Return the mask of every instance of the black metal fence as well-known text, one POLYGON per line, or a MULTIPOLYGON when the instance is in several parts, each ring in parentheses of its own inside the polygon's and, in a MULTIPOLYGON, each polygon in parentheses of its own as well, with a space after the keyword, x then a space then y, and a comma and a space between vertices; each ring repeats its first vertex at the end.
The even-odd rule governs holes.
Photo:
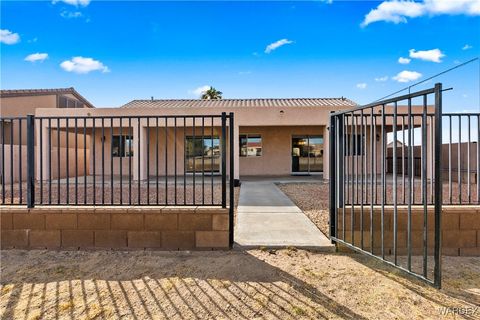
POLYGON ((26 205, 30 207, 37 205, 161 205, 188 206, 212 206, 233 207, 234 188, 233 177, 233 113, 219 115, 145 116, 138 117, 126 116, 104 116, 18 117, 0 118, 1 149, 0 178, 1 187, 0 205, 26 205))
POLYGON ((480 204, 480 184, 478 180, 480 176, 480 113, 443 113, 443 122, 444 134, 442 148, 442 165, 443 181, 449 185, 444 188, 444 204, 480 204))
POLYGON ((427 282, 440 286, 440 259, 441 253, 440 243, 442 196, 442 85, 437 83, 434 88, 374 103, 350 110, 332 113, 330 120, 330 232, 332 240, 360 252, 380 259, 427 282))

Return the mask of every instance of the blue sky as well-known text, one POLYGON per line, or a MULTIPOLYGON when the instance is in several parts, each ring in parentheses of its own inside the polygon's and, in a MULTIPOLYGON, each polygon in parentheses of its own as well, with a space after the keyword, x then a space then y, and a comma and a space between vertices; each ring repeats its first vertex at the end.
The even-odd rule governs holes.
MULTIPOLYGON (((198 98, 196 89, 211 85, 222 91, 225 98, 278 97, 348 97, 359 103, 367 103, 463 62, 480 55, 480 16, 478 0, 456 0, 465 3, 460 7, 438 8, 431 4, 440 0, 425 0, 430 3, 417 2, 418 7, 396 13, 388 10, 388 3, 366 1, 254 2, 171 2, 149 1, 145 2, 69 0, 63 2, 31 1, 25 2, 1 1, 1 89, 73 87, 98 107, 117 107, 133 99, 148 98, 198 98), (399 63, 399 57, 409 60, 408 64, 399 63)), ((480 66, 478 61, 417 88, 424 88, 439 80, 455 90, 445 93, 445 109, 449 111, 480 110, 480 66)))

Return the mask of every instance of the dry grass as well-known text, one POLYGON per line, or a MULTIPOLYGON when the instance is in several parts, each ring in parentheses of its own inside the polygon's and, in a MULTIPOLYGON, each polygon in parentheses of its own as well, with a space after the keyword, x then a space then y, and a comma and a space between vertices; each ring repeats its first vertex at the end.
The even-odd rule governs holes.
MULTIPOLYGON (((480 305, 480 258, 448 257, 444 259, 444 289, 436 290, 371 259, 358 255, 313 253, 291 248, 272 252, 258 250, 219 252, 160 252, 144 251, 128 252, 108 251, 86 252, 24 251, 14 250, 2 252, 0 319, 208 319, 250 319, 254 318, 279 319, 337 318, 352 319, 441 319, 441 307, 472 307, 480 305)), ((480 310, 470 319, 480 317, 480 310)))

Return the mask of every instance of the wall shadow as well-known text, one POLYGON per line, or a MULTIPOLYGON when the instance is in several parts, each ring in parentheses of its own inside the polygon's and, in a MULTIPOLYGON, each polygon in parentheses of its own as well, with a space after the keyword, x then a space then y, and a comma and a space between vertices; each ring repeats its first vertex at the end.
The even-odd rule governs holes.
POLYGON ((365 318, 300 279, 258 258, 246 251, 212 252, 159 252, 147 251, 141 252, 83 251, 26 251, 13 250, 2 252, 2 263, 0 319, 31 319, 122 318, 143 319, 176 318, 182 319, 205 318, 248 319, 257 317, 274 318, 329 318, 362 319, 365 318))

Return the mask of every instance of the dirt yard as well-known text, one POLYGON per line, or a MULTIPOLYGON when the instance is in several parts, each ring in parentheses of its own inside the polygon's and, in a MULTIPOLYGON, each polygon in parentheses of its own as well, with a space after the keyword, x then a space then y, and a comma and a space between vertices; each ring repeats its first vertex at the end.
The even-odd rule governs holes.
MULTIPOLYGON (((282 250, 215 251, 193 252, 122 251, 32 251, 10 250, 1 252, 0 319, 305 319, 480 319, 480 258, 443 257, 443 289, 437 290, 380 262, 358 254, 340 253, 317 253, 290 248, 282 250)), ((307 184, 287 184, 280 186, 307 214, 324 233, 328 230, 327 206, 328 192, 319 192, 318 188, 327 190, 327 185, 317 185, 313 188, 307 184)))
POLYGON ((125 252, 103 251, 95 252, 17 251, 5 251, 1 253, 1 289, 0 318, 5 319, 181 319, 251 319, 255 318, 282 319, 330 318, 357 319, 454 319, 453 315, 443 316, 446 307, 466 308, 472 312, 466 319, 480 318, 480 310, 474 308, 480 306, 480 258, 445 257, 444 262, 444 288, 439 291, 401 274, 379 262, 357 255, 312 253, 291 248, 277 251, 183 252, 125 252))

